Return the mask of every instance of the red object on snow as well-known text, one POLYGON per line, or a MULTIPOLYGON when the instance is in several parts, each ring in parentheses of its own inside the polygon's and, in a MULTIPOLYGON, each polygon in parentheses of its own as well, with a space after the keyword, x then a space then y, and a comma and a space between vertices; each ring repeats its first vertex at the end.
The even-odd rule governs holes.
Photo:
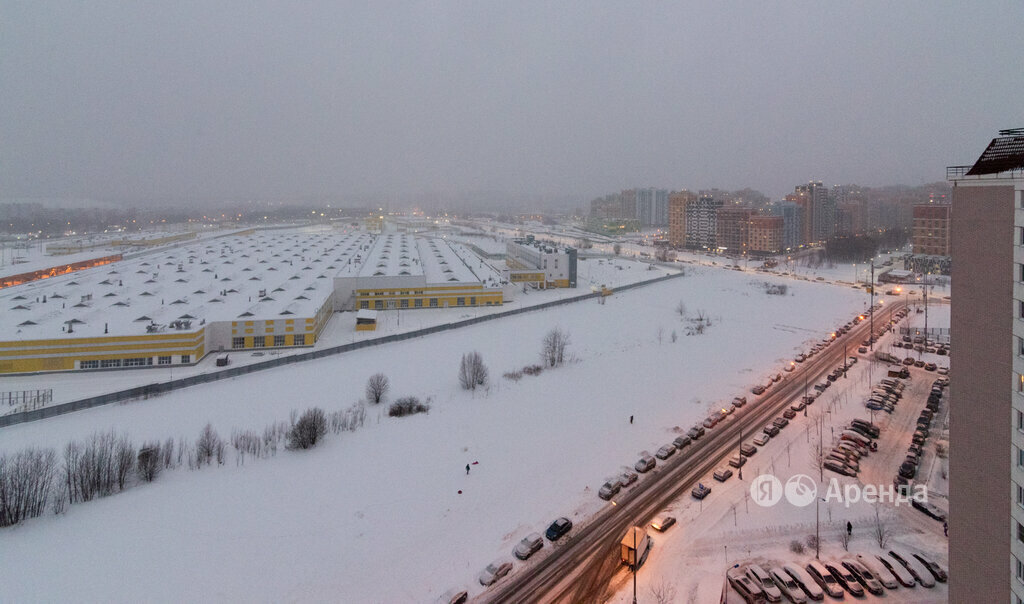
POLYGON ((462 494, 462 490, 458 490, 458 494, 462 494))
POLYGON ((473 460, 472 465, 478 465, 479 463, 478 461, 474 461, 473 460))

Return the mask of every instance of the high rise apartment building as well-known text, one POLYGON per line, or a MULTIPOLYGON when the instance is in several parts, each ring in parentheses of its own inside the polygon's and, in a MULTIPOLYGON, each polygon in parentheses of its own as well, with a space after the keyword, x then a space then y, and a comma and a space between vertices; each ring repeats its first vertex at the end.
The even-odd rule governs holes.
POLYGON ((754 213, 752 209, 744 207, 728 206, 723 206, 718 209, 716 229, 716 245, 718 249, 728 254, 746 254, 749 241, 750 220, 754 213))
POLYGON ((750 222, 748 251, 753 254, 760 255, 776 254, 783 250, 784 222, 784 217, 780 216, 760 215, 751 216, 750 222))
POLYGON ((696 195, 689 191, 684 190, 675 192, 669 194, 668 199, 668 209, 669 243, 672 247, 680 248, 686 246, 686 217, 687 205, 697 199, 696 195))
POLYGON ((949 527, 949 602, 984 602, 1020 604, 1024 601, 1024 130, 1011 130, 994 139, 973 166, 947 167, 947 177, 954 186, 950 211, 950 246, 953 260, 952 278, 957 290, 951 308, 951 332, 955 340, 951 359, 949 527))
POLYGON ((913 253, 926 255, 949 256, 950 238, 949 224, 951 206, 947 204, 928 203, 915 205, 913 209, 913 228, 912 235, 913 253))
POLYGON ((723 205, 722 199, 717 199, 713 191, 701 191, 696 199, 687 205, 685 210, 686 232, 686 247, 697 249, 717 249, 717 217, 719 208, 723 205))

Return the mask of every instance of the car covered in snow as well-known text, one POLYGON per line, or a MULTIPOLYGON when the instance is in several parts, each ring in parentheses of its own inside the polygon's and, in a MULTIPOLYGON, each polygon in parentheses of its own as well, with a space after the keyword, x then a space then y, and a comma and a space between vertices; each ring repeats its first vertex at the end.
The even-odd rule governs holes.
POLYGON ((824 591, 810 578, 806 572, 794 564, 784 564, 783 569, 789 576, 803 591, 811 600, 824 600, 824 591))
POLYGON ((844 558, 841 563, 854 577, 862 587, 874 595, 880 595, 885 591, 881 583, 868 568, 855 559, 851 558, 844 558))
POLYGON ((927 588, 934 588, 935 582, 930 572, 920 564, 917 560, 910 556, 899 550, 890 550, 888 553, 890 557, 903 566, 914 578, 917 583, 927 588))
POLYGON ((945 583, 948 579, 948 575, 946 571, 939 566, 934 560, 922 554, 915 554, 917 553, 911 555, 931 572, 936 581, 945 583))
POLYGON ((850 571, 840 564, 834 563, 825 563, 825 567, 842 587, 856 597, 864 597, 864 589, 850 571))
POLYGON ((842 599, 844 595, 843 589, 838 582, 824 565, 820 561, 813 560, 806 565, 807 572, 823 591, 833 598, 837 598, 842 599))
POLYGON ((756 584, 739 568, 730 568, 727 572, 727 578, 729 583, 740 595, 747 604, 765 604, 767 600, 762 589, 756 584))
POLYGON ((823 465, 823 468, 846 476, 855 477, 858 473, 845 463, 831 459, 826 459, 823 465))
POLYGON ((769 572, 772 579, 775 585, 787 599, 795 604, 805 604, 807 599, 802 589, 793 578, 780 567, 772 567, 769 572))
POLYGON ((656 461, 654 457, 648 454, 643 454, 639 460, 634 465, 635 470, 640 473, 645 473, 653 469, 656 465, 656 461))
POLYGON ((771 437, 767 434, 762 432, 754 437, 752 440, 753 443, 758 446, 764 446, 769 442, 771 437))
POLYGON ((915 587, 916 583, 914 577, 901 564, 886 556, 878 555, 873 556, 895 580, 905 587, 911 588, 915 587))
POLYGON ((665 460, 672 456, 675 452, 675 446, 671 444, 666 444, 658 449, 655 454, 658 459, 665 460))
POLYGON ((660 532, 664 532, 665 531, 676 523, 676 519, 666 511, 663 511, 653 518, 650 524, 651 527, 660 532))
POLYGON ((744 443, 740 448, 740 453, 747 457, 753 456, 757 451, 756 447, 748 443, 744 443))
POLYGON ((733 476, 732 470, 725 468, 718 468, 713 474, 714 479, 720 482, 724 482, 733 476))
POLYGON ((499 560, 487 565, 483 571, 479 574, 478 579, 481 584, 485 586, 489 586, 508 574, 512 568, 512 563, 507 561, 501 561, 499 560))
POLYGON ((674 439, 672 444, 676 447, 677 450, 681 450, 683 447, 688 446, 692 443, 692 439, 688 436, 684 435, 678 437, 674 439))
POLYGON ((711 488, 700 483, 692 489, 691 494, 696 499, 700 500, 706 497, 711 492, 711 488))
POLYGON ((602 499, 609 500, 620 491, 622 485, 620 479, 618 477, 608 480, 599 488, 598 496, 602 499))
POLYGON ((762 589, 766 597, 769 602, 780 602, 782 598, 782 593, 768 572, 758 565, 752 564, 746 568, 746 574, 756 585, 762 589))
POLYGON ((530 533, 519 542, 514 549, 514 555, 521 560, 527 560, 531 555, 540 550, 543 546, 543 539, 539 533, 530 533))
POLYGON ((437 604, 465 604, 468 600, 468 592, 464 590, 453 590, 455 589, 447 591, 439 597, 436 601, 437 604))

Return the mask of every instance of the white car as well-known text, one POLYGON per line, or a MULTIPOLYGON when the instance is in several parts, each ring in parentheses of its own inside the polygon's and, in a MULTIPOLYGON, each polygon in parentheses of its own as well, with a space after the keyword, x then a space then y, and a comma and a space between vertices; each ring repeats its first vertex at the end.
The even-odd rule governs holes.
POLYGON ((875 555, 875 559, 903 586, 909 588, 915 587, 916 583, 913 576, 900 564, 894 560, 885 556, 875 555))
POLYGON ((768 573, 761 567, 753 564, 748 566, 746 571, 749 578, 764 591, 766 597, 769 602, 780 602, 782 597, 782 592, 768 573))
POLYGON ((498 580, 506 575, 511 571, 512 563, 505 561, 495 561, 488 565, 480 574, 478 578, 479 582, 485 586, 489 586, 493 584, 498 580))
POLYGON ((543 546, 543 539, 539 533, 531 533, 521 540, 514 549, 514 555, 519 559, 525 561, 534 553, 540 550, 543 546))
POLYGON ((806 604, 807 599, 802 590, 795 580, 791 577, 780 567, 773 567, 770 571, 771 577, 780 591, 791 601, 795 604, 806 604))
POLYGON ((868 556, 859 553, 856 557, 857 561, 864 567, 887 589, 897 589, 899 585, 898 581, 893 578, 889 573, 880 572, 878 568, 878 560, 868 556))
POLYGON ((792 564, 787 564, 782 567, 790 577, 797 583, 807 596, 813 600, 824 600, 824 593, 820 587, 801 569, 797 566, 792 564))
POLYGON ((899 550, 889 550, 889 555, 904 567, 914 578, 919 584, 927 588, 934 588, 935 582, 930 572, 913 557, 899 550))
POLYGON ((758 446, 763 446, 768 443, 771 437, 763 432, 753 438, 753 442, 758 446))

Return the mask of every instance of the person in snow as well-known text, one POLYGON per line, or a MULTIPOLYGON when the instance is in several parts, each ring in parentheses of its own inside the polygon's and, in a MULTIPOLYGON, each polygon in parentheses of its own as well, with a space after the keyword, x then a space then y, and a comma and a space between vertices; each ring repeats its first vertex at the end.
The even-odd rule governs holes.
POLYGON ((632 414, 630 417, 630 424, 632 425, 634 420, 634 416, 632 414))
POLYGON ((852 524, 849 520, 846 527, 847 529, 848 536, 852 536, 852 524))
POLYGON ((467 464, 465 470, 466 468, 466 474, 468 475, 470 472, 470 464, 467 464))
POLYGON ((948 536, 948 522, 944 521, 943 526, 944 534, 947 538, 948 536))

